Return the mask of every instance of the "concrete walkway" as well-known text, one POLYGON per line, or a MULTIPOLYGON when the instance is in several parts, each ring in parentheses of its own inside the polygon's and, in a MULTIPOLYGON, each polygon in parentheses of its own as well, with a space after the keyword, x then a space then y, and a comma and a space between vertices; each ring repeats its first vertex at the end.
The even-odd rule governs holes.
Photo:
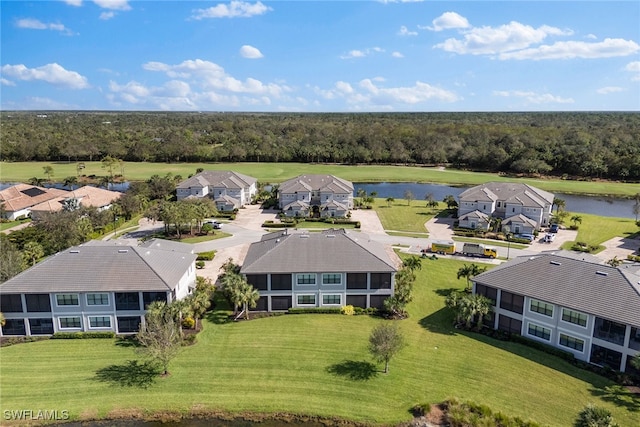
POLYGON ((640 238, 631 239, 627 238, 616 237, 603 243, 606 249, 595 255, 604 261, 607 261, 616 257, 621 260, 625 260, 629 254, 640 254, 640 238))

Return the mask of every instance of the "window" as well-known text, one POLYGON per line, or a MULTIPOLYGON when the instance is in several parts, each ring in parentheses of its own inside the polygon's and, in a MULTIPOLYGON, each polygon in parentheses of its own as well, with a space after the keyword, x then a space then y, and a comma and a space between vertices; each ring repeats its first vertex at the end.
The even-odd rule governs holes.
POLYGON ((158 301, 167 302, 167 297, 166 292, 143 292, 143 305, 146 310, 147 306, 153 302, 158 301))
POLYGON ((56 302, 58 306, 78 306, 79 304, 78 294, 56 294, 56 302))
POLYGON ((29 318, 30 331, 32 335, 46 335, 54 333, 53 322, 52 318, 29 318))
POLYGON ((347 295, 346 300, 347 305, 352 305, 355 307, 367 308, 367 296, 365 295, 347 295))
POLYGON ((77 328, 81 328, 81 321, 80 317, 61 317, 57 320, 59 320, 59 324, 61 329, 77 328))
POLYGON ((316 296, 314 295, 298 295, 297 298, 297 304, 300 305, 315 305, 316 303, 316 296))
POLYGON ((640 328, 631 327, 631 332, 629 344, 629 348, 636 350, 640 350, 640 328))
POLYGON ((580 326, 585 327, 587 323, 587 315, 583 313, 564 308, 563 307, 562 314, 562 320, 566 322, 576 324, 580 326))
POLYGON ((621 353, 607 348, 592 344, 590 362, 596 364, 609 367, 616 370, 620 370, 622 358, 622 354, 621 353))
POLYGON ((339 294, 326 294, 324 295, 323 296, 323 305, 340 305, 341 303, 341 295, 339 294))
POLYGON ((624 338, 626 330, 626 326, 622 324, 597 317, 595 321, 594 333, 594 337, 616 344, 621 345, 624 343, 624 338))
POLYGON ((23 310, 21 296, 20 294, 4 294, 0 300, 0 311, 3 313, 22 312, 23 310))
POLYGON ((252 285, 255 289, 265 291, 267 290, 267 276, 266 274, 262 274, 260 275, 248 275, 246 276, 247 280, 248 283, 252 285))
POLYGON ((347 289, 367 289, 367 273, 347 273, 347 289))
POLYGON ((584 341, 580 339, 572 337, 562 333, 560 333, 559 338, 559 345, 573 349, 583 353, 584 345, 584 341))
POLYGON ((111 318, 108 316, 90 316, 89 319, 89 324, 91 328, 110 328, 111 326, 111 318))
POLYGON ((141 322, 140 316, 133 317, 117 317, 118 333, 125 333, 136 332, 139 330, 139 326, 141 322))
POLYGON ((540 301, 531 299, 530 304, 530 311, 542 314, 551 317, 553 316, 553 305, 540 301))
POLYGON ((292 278, 291 274, 271 274, 271 290, 292 290, 292 278))
POLYGON ((283 310, 287 310, 292 307, 292 298, 289 296, 274 296, 272 297, 271 298, 271 309, 275 311, 283 310))
POLYGON ((50 298, 48 294, 26 294, 25 297, 28 312, 51 312, 50 298))
POLYGON ((501 293, 500 309, 501 308, 517 313, 522 314, 523 312, 524 297, 520 295, 514 294, 503 290, 501 293))
POLYGON ((493 306, 497 305, 496 304, 497 298, 497 289, 495 288, 479 284, 476 284, 476 294, 485 296, 486 297, 491 300, 493 306))
POLYGON ((86 295, 87 301, 87 305, 109 305, 109 295, 106 293, 90 293, 86 295))
POLYGON ((129 293, 115 293, 116 310, 140 310, 139 292, 131 292, 129 293))
POLYGON ((5 319, 5 323, 2 327, 2 331, 3 335, 26 335, 25 323, 23 319, 5 319))
POLYGON ((528 331, 528 335, 534 336, 540 338, 541 338, 547 341, 550 341, 550 336, 551 332, 550 329, 537 325, 530 323, 529 322, 528 331))
POLYGON ((503 315, 499 315, 498 328, 499 330, 504 331, 510 333, 520 334, 522 327, 522 321, 503 315))
POLYGON ((297 284, 300 285, 315 285, 316 281, 316 275, 314 274, 297 274, 297 284))
POLYGON ((371 289, 391 289, 391 273, 371 273, 370 275, 371 285, 371 289))
POLYGON ((341 282, 342 275, 338 273, 324 273, 322 276, 322 283, 325 284, 341 284, 342 280, 341 282))

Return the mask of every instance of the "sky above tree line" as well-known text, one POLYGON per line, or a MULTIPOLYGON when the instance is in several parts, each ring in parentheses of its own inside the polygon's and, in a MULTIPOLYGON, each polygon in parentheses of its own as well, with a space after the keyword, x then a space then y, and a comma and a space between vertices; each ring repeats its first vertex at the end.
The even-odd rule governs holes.
POLYGON ((636 1, 432 1, 410 0, 354 1, 140 1, 113 0, 1 1, 0 109, 5 110, 131 110, 190 111, 337 112, 524 111, 640 111, 640 3, 636 1))

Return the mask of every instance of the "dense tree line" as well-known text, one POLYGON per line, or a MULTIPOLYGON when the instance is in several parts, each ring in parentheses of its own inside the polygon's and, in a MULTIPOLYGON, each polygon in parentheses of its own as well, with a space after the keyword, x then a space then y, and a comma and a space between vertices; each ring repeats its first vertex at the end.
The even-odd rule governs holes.
POLYGON ((4 161, 66 161, 100 160, 108 156, 126 161, 189 162, 311 162, 397 164, 445 164, 467 169, 529 174, 547 174, 631 180, 640 180, 640 114, 632 112, 494 113, 447 113, 291 114, 92 112, 47 112, 46 118, 33 112, 5 112, 1 113, 0 153, 4 161))

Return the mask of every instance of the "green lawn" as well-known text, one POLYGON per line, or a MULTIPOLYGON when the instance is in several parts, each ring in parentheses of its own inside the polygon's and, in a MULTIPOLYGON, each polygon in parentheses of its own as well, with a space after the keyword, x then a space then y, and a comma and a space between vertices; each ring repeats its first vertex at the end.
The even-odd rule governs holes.
POLYGON ((216 324, 214 312, 195 346, 185 348, 170 366, 171 376, 157 379, 147 388, 121 385, 121 381, 143 380, 139 371, 127 367, 127 361, 138 359, 133 348, 117 346, 114 340, 51 340, 1 348, 0 410, 31 408, 69 410, 73 418, 157 411, 186 413, 195 408, 206 410, 277 412, 334 416, 363 421, 391 424, 409 420, 409 407, 422 402, 436 403, 453 396, 489 405, 493 409, 551 426, 568 426, 586 404, 593 403, 610 409, 621 426, 640 425, 640 401, 621 393, 603 378, 575 368, 561 360, 524 346, 497 341, 472 333, 461 332, 451 327, 451 315, 443 306, 444 294, 450 287, 463 288, 465 282, 454 277, 462 263, 454 260, 423 260, 423 269, 418 272, 414 301, 409 306, 410 318, 398 322, 408 344, 391 363, 389 375, 380 373, 381 366, 373 365, 366 350, 367 338, 372 328, 383 320, 364 316, 320 315, 288 315, 236 323, 216 324))
MULTIPOLYGON (((640 229, 635 223, 633 219, 609 217, 602 217, 594 215, 579 213, 583 220, 579 224, 577 239, 576 241, 582 242, 596 246, 614 237, 635 237, 640 233, 640 229)), ((575 213, 571 213, 567 218, 564 225, 568 226, 573 223, 569 220, 575 213)), ((562 247, 569 250, 573 243, 569 242, 562 247)))
POLYGON ((385 231, 397 231, 417 233, 421 233, 421 237, 428 237, 428 234, 422 234, 428 232, 424 224, 436 215, 446 206, 441 202, 439 208, 435 209, 426 207, 424 201, 413 201, 410 205, 404 200, 397 200, 389 206, 385 200, 386 199, 376 198, 373 207, 377 213, 385 231))
POLYGON ((23 224, 27 222, 31 222, 31 218, 25 218, 27 219, 18 220, 14 221, 0 222, 0 232, 17 226, 23 224))
MULTIPOLYGON (((129 180, 145 180, 155 174, 164 175, 169 172, 186 178, 194 173, 198 167, 210 170, 232 170, 252 176, 263 182, 280 182, 302 174, 332 174, 354 182, 427 182, 464 185, 475 185, 491 181, 513 181, 517 179, 496 174, 447 169, 401 166, 311 164, 297 163, 217 163, 213 164, 201 163, 140 163, 124 162, 124 177, 129 180)), ((640 192, 640 184, 632 184, 613 182, 601 182, 571 181, 559 179, 518 179, 519 182, 527 183, 551 192, 597 194, 631 196, 640 192)), ((67 176, 77 176, 76 162, 0 162, 1 180, 6 182, 17 181, 25 182, 33 177, 45 178, 43 166, 52 166, 54 170, 53 180, 61 181, 67 176)), ((107 172, 102 166, 101 162, 84 162, 85 166, 83 173, 87 175, 105 176, 107 172)))
POLYGON ((192 243, 190 244, 220 239, 232 236, 232 234, 223 232, 218 230, 213 234, 209 234, 201 236, 190 237, 181 239, 180 242, 187 243, 192 243))

